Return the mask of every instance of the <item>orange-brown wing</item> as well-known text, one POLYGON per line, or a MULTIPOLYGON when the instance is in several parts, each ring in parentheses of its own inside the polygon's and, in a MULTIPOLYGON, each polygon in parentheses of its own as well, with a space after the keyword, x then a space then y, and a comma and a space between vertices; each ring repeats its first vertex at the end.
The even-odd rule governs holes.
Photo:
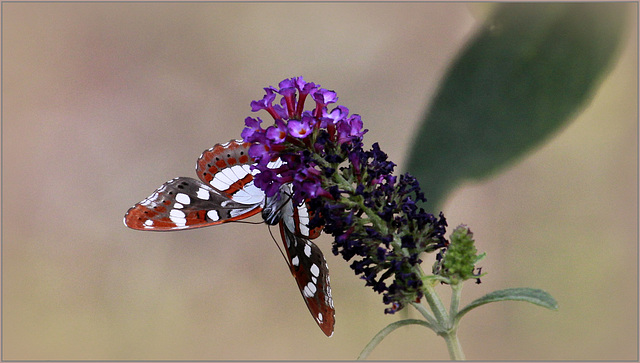
POLYGON ((203 152, 197 161, 196 166, 196 173, 201 180, 219 191, 232 197, 238 192, 243 190, 247 184, 252 184, 253 176, 256 171, 252 171, 250 167, 256 162, 249 155, 248 151, 251 143, 244 143, 240 140, 232 140, 223 144, 217 144, 211 148, 203 152))

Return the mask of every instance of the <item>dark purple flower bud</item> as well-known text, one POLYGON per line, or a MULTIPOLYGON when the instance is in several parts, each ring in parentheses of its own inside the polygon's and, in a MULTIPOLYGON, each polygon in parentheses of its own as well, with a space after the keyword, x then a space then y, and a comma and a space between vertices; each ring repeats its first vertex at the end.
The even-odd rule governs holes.
POLYGON ((416 247, 413 236, 409 235, 403 235, 401 238, 401 244, 402 248, 406 248, 411 249, 416 247))
POLYGON ((387 254, 387 249, 386 249, 382 247, 378 247, 377 250, 377 256, 379 261, 384 261, 387 254))

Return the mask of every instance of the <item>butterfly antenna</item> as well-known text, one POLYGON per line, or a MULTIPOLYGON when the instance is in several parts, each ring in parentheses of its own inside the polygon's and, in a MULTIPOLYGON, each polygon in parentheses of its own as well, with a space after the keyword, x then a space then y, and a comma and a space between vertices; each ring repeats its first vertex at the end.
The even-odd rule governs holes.
POLYGON ((230 222, 233 223, 239 223, 255 225, 260 225, 265 223, 261 221, 249 221, 241 220, 237 220, 235 221, 230 222))
POLYGON ((271 226, 268 226, 269 233, 271 237, 273 242, 274 242, 281 254, 288 266, 289 264, 287 258, 282 250, 282 249, 276 240, 272 233, 271 226))

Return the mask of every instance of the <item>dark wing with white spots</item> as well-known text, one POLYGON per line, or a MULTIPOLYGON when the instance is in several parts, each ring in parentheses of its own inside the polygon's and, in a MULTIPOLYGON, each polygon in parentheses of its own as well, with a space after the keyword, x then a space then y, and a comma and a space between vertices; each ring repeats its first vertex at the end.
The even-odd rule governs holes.
POLYGON ((329 337, 333 334, 335 319, 335 312, 331 292, 328 267, 324 257, 320 249, 312 242, 308 239, 299 236, 288 228, 284 220, 280 220, 279 225, 281 234, 285 247, 288 261, 291 272, 294 277, 309 310, 311 314, 323 332, 329 337))
POLYGON ((162 231, 168 231, 203 227, 243 219, 260 212, 262 201, 255 203, 242 203, 234 200, 229 196, 193 178, 179 177, 165 183, 151 195, 128 210, 124 218, 124 224, 128 227, 139 230, 162 231))

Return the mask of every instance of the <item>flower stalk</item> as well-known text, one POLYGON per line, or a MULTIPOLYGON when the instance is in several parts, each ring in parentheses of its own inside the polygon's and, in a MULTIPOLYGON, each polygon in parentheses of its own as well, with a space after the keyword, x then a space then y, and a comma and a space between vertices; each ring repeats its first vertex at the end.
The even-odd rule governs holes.
POLYGON ((466 359, 457 335, 457 330, 455 328, 445 334, 440 334, 444 339, 446 343, 447 347, 451 360, 464 360, 466 359))

